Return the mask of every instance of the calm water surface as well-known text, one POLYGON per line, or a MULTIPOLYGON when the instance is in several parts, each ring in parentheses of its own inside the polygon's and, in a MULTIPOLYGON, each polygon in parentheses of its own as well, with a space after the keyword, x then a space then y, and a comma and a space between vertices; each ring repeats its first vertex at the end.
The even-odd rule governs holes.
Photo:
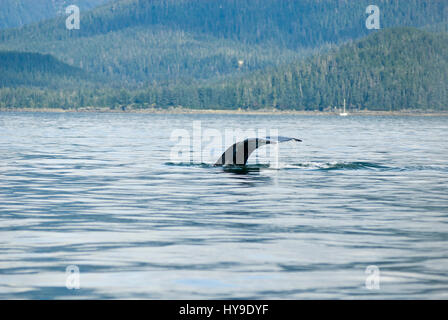
POLYGON ((175 299, 234 298, 269 299, 448 298, 448 117, 379 117, 208 115, 185 115, 13 113, 0 113, 0 298, 130 298, 175 299), (198 164, 174 163, 169 156, 175 143, 169 140, 173 129, 185 129, 191 132, 194 120, 201 120, 202 129, 278 129, 281 135, 303 138, 303 143, 288 143, 281 145, 279 161, 274 163, 269 155, 254 155, 247 170, 231 170, 210 166, 217 159, 206 155, 198 164), (66 268, 74 264, 80 269, 80 290, 66 289, 66 268), (380 271, 380 290, 366 289, 366 267, 376 265, 380 271))

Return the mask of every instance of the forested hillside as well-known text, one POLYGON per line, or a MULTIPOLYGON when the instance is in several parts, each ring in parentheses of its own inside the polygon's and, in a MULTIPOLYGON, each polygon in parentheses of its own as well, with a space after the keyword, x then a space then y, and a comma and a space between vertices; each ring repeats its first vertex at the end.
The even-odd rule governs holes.
POLYGON ((58 88, 65 88, 68 86, 79 86, 79 81, 87 81, 90 79, 83 70, 73 67, 62 62, 50 55, 44 55, 36 53, 12 52, 6 52, 0 51, 0 87, 21 87, 28 86, 35 87, 58 88))
POLYGON ((98 6, 105 3, 110 0, 0 0, 0 29, 13 28, 55 17, 55 16, 65 14, 65 8, 70 5, 77 5, 82 10, 87 10, 98 6))
POLYGON ((448 34, 435 34, 411 28, 393 28, 372 35, 360 41, 346 45, 328 54, 317 56, 298 64, 289 65, 278 70, 265 70, 236 83, 229 82, 215 88, 200 106, 211 105, 219 106, 233 99, 232 106, 256 108, 261 107, 273 107, 281 109, 320 110, 342 105, 346 98, 349 108, 379 110, 420 109, 448 110, 448 34))
POLYGON ((79 108, 92 107, 118 109, 164 108, 175 106, 202 109, 260 109, 267 108, 303 110, 323 110, 341 106, 345 98, 350 109, 361 109, 394 111, 403 109, 448 111, 448 33, 436 34, 412 28, 392 28, 377 32, 364 39, 344 45, 325 54, 317 55, 300 62, 277 68, 272 67, 249 75, 240 79, 231 79, 204 85, 190 84, 162 85, 155 84, 136 90, 116 89, 105 87, 100 88, 68 89, 64 91, 4 88, 0 90, 0 108, 26 107, 30 101, 39 100, 38 106, 48 108, 79 108))
MULTIPOLYGON (((366 7, 371 4, 371 0, 245 0, 128 0, 115 2, 82 14, 80 30, 67 31, 65 27, 65 16, 18 30, 5 30, 0 33, 0 49, 8 50, 33 51, 51 54, 65 62, 93 73, 106 75, 109 79, 131 86, 153 81, 214 80, 229 76, 238 76, 258 69, 290 63, 327 44, 339 44, 348 40, 361 38, 372 32, 365 27, 366 7)), ((447 21, 448 1, 430 0, 379 0, 375 2, 381 9, 381 28, 396 26, 422 26, 440 24, 447 21)))

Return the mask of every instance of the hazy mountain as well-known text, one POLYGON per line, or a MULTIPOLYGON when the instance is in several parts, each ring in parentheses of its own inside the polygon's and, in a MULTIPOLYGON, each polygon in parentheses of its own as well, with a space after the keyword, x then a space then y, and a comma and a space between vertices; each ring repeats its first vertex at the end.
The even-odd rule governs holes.
POLYGON ((70 5, 78 5, 81 10, 88 10, 111 0, 0 0, 0 29, 20 27, 24 25, 36 22, 55 17, 56 16, 65 14, 65 8, 70 5))
MULTIPOLYGON (((92 73, 105 75, 110 79, 129 85, 149 81, 217 79, 227 76, 238 76, 258 69, 290 63, 327 44, 338 44, 348 40, 360 38, 372 32, 365 27, 366 7, 371 4, 371 0, 248 0, 244 1, 230 0, 128 0, 114 2, 82 14, 80 30, 67 31, 65 27, 65 16, 18 30, 6 30, 0 33, 0 49, 31 51, 52 54, 63 61, 92 73)), ((420 0, 379 0, 375 2, 381 9, 381 28, 393 26, 420 26, 440 24, 447 20, 448 1, 420 0)))
POLYGON ((62 62, 50 55, 44 55, 36 53, 12 52, 4 52, 0 51, 0 87, 21 87, 26 86, 51 88, 56 87, 66 87, 69 85, 74 85, 76 80, 76 82, 88 80, 88 77, 83 70, 73 67, 62 62))

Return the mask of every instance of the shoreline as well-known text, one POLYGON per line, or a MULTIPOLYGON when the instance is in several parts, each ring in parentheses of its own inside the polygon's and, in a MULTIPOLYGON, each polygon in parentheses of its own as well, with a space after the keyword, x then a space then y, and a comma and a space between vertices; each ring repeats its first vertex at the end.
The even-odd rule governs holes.
MULTIPOLYGON (((25 112, 34 113, 38 112, 43 113, 120 113, 143 114, 212 114, 235 115, 297 115, 320 116, 339 116, 339 112, 327 111, 307 111, 285 110, 274 110, 270 109, 256 110, 233 110, 211 109, 197 109, 179 108, 157 109, 131 109, 121 110, 105 108, 61 109, 63 108, 16 108, 12 109, 6 108, 0 108, 0 112, 25 112)), ((350 112, 347 116, 448 116, 448 112, 434 111, 435 112, 427 111, 408 110, 398 111, 377 111, 365 110, 363 111, 350 112)))

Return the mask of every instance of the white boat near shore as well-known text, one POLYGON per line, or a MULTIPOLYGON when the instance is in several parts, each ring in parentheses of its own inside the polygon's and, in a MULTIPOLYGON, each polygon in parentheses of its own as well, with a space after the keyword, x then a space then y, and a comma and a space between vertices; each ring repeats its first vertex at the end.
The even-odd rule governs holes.
POLYGON ((343 112, 338 115, 342 116, 348 116, 348 113, 346 111, 346 101, 344 98, 344 101, 343 112))

